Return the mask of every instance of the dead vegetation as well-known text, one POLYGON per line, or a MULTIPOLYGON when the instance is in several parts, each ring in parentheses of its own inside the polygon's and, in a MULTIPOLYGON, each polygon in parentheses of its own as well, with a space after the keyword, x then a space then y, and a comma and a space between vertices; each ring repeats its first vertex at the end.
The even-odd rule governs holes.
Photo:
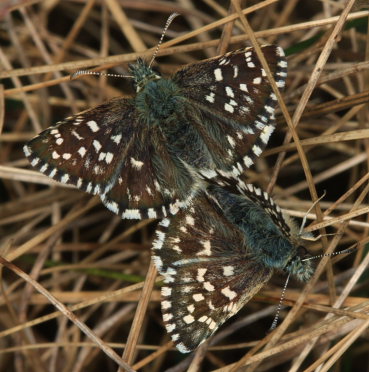
POLYGON ((315 371, 368 370, 369 301, 366 246, 368 239, 368 205, 369 67, 368 11, 363 1, 242 1, 242 17, 238 1, 193 0, 161 1, 127 0, 7 1, 1 3, 0 94, 0 232, 2 272, 0 306, 0 371, 116 371, 119 367, 150 371, 236 371, 247 365, 247 371, 315 371), (309 216, 307 230, 326 235, 308 247, 313 253, 332 252, 358 244, 358 250, 349 256, 325 257, 318 263, 315 275, 305 287, 292 282, 286 293, 286 305, 279 328, 267 334, 285 277, 276 277, 236 316, 222 327, 211 341, 190 355, 182 355, 174 349, 163 327, 160 311, 160 280, 150 262, 150 246, 156 221, 122 221, 103 207, 98 199, 56 183, 31 169, 22 151, 23 144, 43 129, 65 117, 118 95, 133 94, 128 80, 89 76, 70 81, 69 74, 76 70, 96 67, 114 73, 126 73, 127 64, 140 56, 150 58, 169 14, 175 11, 181 14, 170 27, 156 60, 163 74, 170 74, 180 66, 252 44, 255 37, 261 43, 278 43, 288 54, 289 76, 277 118, 277 130, 257 166, 248 172, 249 181, 269 191, 277 202, 293 216, 301 218, 320 195, 326 194, 309 216))

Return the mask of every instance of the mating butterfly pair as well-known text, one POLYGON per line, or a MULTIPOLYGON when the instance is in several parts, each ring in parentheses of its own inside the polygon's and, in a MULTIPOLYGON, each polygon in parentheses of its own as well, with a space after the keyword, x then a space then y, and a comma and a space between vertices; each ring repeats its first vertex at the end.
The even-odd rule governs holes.
MULTIPOLYGON (((298 238, 290 223, 268 195, 242 181, 241 175, 263 151, 274 128, 274 112, 277 101, 254 49, 248 48, 182 68, 170 79, 164 79, 141 60, 129 67, 136 87, 136 95, 131 99, 118 98, 68 118, 45 130, 26 145, 24 150, 32 165, 43 173, 62 183, 71 184, 92 194, 98 194, 106 207, 123 218, 162 218, 153 246, 154 260, 158 269, 165 277, 162 306, 164 320, 167 330, 180 351, 187 352, 195 348, 215 331, 218 326, 240 309, 270 277, 274 269, 286 269, 301 279, 307 279, 311 274, 310 266, 304 263, 298 253, 298 238)), ((262 50, 278 87, 282 88, 285 83, 287 65, 282 49, 275 46, 263 46, 262 50)))

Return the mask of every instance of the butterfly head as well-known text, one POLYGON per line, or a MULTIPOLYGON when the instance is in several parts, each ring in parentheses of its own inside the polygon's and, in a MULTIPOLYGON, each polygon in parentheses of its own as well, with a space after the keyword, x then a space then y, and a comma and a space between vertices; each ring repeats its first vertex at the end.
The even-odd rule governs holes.
POLYGON ((289 235, 288 239, 291 246, 291 252, 292 254, 283 270, 291 274, 299 280, 303 282, 308 281, 311 277, 314 271, 314 266, 312 265, 312 261, 307 258, 311 257, 308 251, 303 244, 307 241, 311 241, 312 235, 310 232, 302 232, 300 227, 295 223, 297 222, 288 215, 283 213, 283 218, 289 228, 289 235))
POLYGON ((287 272, 291 274, 299 280, 303 282, 308 281, 311 277, 314 271, 314 269, 310 260, 306 260, 310 255, 306 249, 306 248, 302 246, 298 246, 295 254, 289 261, 284 269, 287 272))
POLYGON ((139 58, 136 62, 137 63, 131 64, 129 66, 129 71, 130 73, 133 77, 135 88, 137 93, 139 93, 148 82, 161 79, 161 76, 152 69, 143 59, 139 58))

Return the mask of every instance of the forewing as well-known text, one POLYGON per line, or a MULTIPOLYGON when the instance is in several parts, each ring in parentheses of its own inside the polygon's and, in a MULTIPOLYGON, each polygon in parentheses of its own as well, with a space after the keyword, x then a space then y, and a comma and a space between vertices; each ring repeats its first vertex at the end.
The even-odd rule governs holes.
POLYGON ((68 118, 45 130, 29 142, 24 148, 25 153, 32 165, 38 170, 59 182, 73 185, 92 194, 99 194, 104 204, 111 210, 124 218, 164 217, 169 210, 174 213, 180 203, 179 198, 186 198, 186 193, 179 195, 179 189, 166 187, 173 174, 179 178, 184 177, 186 190, 188 194, 192 182, 187 170, 182 168, 174 171, 170 168, 177 160, 162 148, 163 152, 162 156, 167 158, 167 164, 156 164, 155 159, 160 156, 158 147, 153 144, 161 141, 152 141, 161 134, 157 129, 148 127, 139 119, 132 100, 117 98, 106 103, 68 118))
MULTIPOLYGON (((219 57, 188 66, 176 73, 174 80, 183 90, 183 94, 193 107, 200 110, 201 114, 197 124, 198 130, 209 134, 209 138, 203 136, 213 156, 214 161, 221 170, 226 171, 231 169, 233 174, 237 176, 253 164, 255 158, 260 155, 267 143, 275 125, 274 113, 277 101, 263 68, 253 48, 248 48, 232 52, 219 57), (219 143, 221 140, 223 150, 218 151, 212 143, 219 143)), ((287 73, 287 64, 283 51, 280 47, 271 45, 261 47, 278 87, 283 89, 287 73)), ((209 169, 203 169, 203 173, 209 177, 209 169)))
MULTIPOLYGON (((222 189, 234 194, 241 194, 258 205, 269 215, 280 230, 287 238, 291 238, 291 225, 293 221, 287 219, 280 208, 268 193, 253 185, 248 183, 247 182, 245 174, 235 177, 228 175, 217 173, 216 180, 217 178, 216 184, 221 185, 222 189)), ((211 184, 212 180, 208 179, 211 184)))
POLYGON ((186 205, 187 201, 191 196, 194 180, 189 171, 178 158, 176 154, 170 154, 160 131, 156 130, 141 140, 136 140, 132 145, 127 157, 124 160, 117 182, 111 190, 102 196, 103 203, 111 210, 117 214, 121 214, 123 218, 161 218, 176 214, 178 209, 186 205), (130 209, 125 209, 128 205, 130 209))
POLYGON ((233 225, 228 222, 214 200, 202 193, 193 200, 193 206, 186 210, 181 210, 173 219, 165 219, 160 222, 156 238, 153 244, 153 258, 159 271, 165 278, 165 284, 162 290, 162 309, 164 322, 167 330, 180 352, 188 352, 194 349, 215 332, 217 328, 238 311, 270 278, 272 271, 258 263, 248 252, 241 232, 233 225))

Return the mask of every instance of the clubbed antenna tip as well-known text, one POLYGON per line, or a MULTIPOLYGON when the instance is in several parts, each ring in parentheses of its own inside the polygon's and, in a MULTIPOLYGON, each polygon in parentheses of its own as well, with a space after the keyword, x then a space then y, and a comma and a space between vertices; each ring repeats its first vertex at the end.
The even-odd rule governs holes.
POLYGON ((172 22, 176 17, 180 15, 179 13, 172 13, 168 18, 167 20, 164 28, 159 41, 154 52, 150 62, 149 65, 150 68, 155 59, 161 45, 166 32, 168 28, 172 22))

